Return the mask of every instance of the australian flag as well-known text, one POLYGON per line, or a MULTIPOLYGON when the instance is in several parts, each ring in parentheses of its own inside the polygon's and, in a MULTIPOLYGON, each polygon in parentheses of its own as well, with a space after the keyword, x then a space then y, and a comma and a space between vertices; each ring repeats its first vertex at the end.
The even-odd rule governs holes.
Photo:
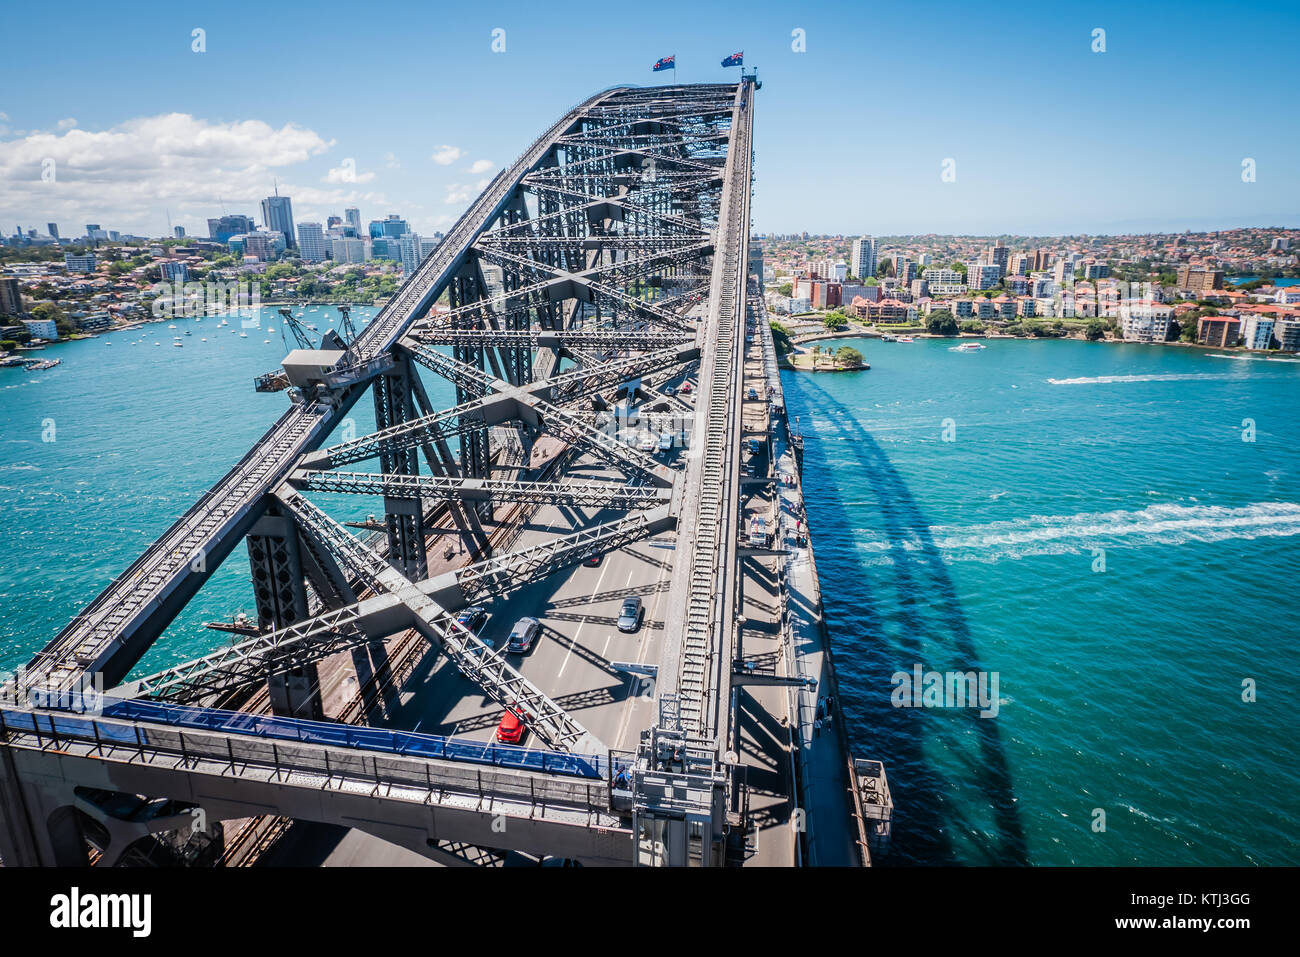
POLYGON ((723 59, 721 62, 722 67, 741 66, 743 63, 743 51, 737 52, 723 59))
POLYGON ((669 69, 675 69, 675 55, 672 56, 662 57, 653 66, 652 71, 657 72, 669 69))

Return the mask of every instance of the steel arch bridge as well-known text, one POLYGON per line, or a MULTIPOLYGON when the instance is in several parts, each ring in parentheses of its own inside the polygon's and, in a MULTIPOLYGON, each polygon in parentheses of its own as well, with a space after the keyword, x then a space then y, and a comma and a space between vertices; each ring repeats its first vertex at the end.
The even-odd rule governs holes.
POLYGON ((352 342, 328 332, 317 348, 293 350, 283 364, 291 405, 247 454, 31 660, 19 679, 29 689, 63 689, 96 672, 123 698, 204 707, 269 681, 278 715, 320 717, 314 666, 325 658, 410 628, 418 631, 489 697, 516 712, 553 751, 600 756, 606 745, 455 617, 467 605, 520 588, 588 558, 664 532, 676 532, 676 553, 663 658, 657 671, 658 726, 643 747, 686 752, 681 781, 636 780, 640 814, 676 801, 719 834, 729 782, 725 760, 734 620, 741 350, 747 285, 753 77, 740 83, 609 89, 573 107, 491 182, 436 248, 352 342), (126 683, 127 676, 176 615, 242 541, 250 557, 259 633, 185 664, 126 683), (488 553, 484 521, 503 503, 583 505, 615 509, 623 516, 431 577, 426 554, 434 509, 488 553), (624 443, 595 411, 689 368, 698 367, 700 388, 688 454, 676 469, 624 443), (528 468, 530 449, 543 436, 600 459, 618 478, 606 481, 539 478, 528 468), (380 495, 384 502, 383 534, 363 540, 307 496, 314 492, 380 495), (370 434, 328 445, 343 417, 369 393, 377 428, 370 434), (419 373, 443 376, 456 388, 453 408, 433 408, 419 373), (519 455, 505 455, 502 436, 519 455))

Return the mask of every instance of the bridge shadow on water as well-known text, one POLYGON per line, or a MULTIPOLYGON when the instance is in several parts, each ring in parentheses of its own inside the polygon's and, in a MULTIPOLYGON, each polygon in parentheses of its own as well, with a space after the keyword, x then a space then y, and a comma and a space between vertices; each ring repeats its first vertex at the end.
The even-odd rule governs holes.
POLYGON ((979 718, 979 708, 926 709, 893 707, 891 675, 919 664, 927 671, 981 671, 967 618, 929 524, 904 479, 868 431, 858 424, 851 410, 815 382, 815 375, 785 376, 786 396, 798 398, 799 409, 787 400, 788 412, 803 417, 805 502, 838 669, 841 709, 856 756, 884 760, 895 804, 892 847, 880 863, 1027 865, 1028 851, 997 718, 979 718), (879 532, 888 544, 880 563, 866 562, 842 495, 845 490, 863 494, 879 520, 879 532), (849 467, 830 463, 832 448, 836 459, 847 457, 849 467))

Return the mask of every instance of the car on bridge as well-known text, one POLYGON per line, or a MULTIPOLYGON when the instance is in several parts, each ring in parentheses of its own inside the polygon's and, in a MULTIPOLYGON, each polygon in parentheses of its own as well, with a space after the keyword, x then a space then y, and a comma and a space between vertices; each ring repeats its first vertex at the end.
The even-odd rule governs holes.
POLYGON ((488 617, 485 606, 473 606, 461 610, 457 615, 456 622, 477 636, 481 637, 480 632, 488 617))
POLYGON ((540 622, 535 617, 523 617, 517 622, 510 633, 506 647, 506 651, 512 653, 527 653, 532 647, 540 631, 540 622))
POLYGON ((521 744, 527 733, 527 729, 521 717, 512 709, 507 709, 500 720, 495 736, 496 741, 509 744, 521 744))
POLYGON ((618 629, 622 632, 632 633, 638 630, 644 618, 644 608, 640 596, 633 596, 625 599, 622 604, 617 622, 618 629))

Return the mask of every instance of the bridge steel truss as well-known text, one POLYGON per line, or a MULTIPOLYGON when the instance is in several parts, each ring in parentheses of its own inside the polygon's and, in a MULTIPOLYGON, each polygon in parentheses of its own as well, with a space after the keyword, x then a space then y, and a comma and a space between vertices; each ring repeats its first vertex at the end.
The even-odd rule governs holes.
MULTIPOLYGON (((666 797, 681 791, 655 777, 652 747, 681 738, 705 776, 707 833, 719 831, 718 796, 731 785, 716 749, 723 740, 731 637, 723 606, 734 599, 734 522, 723 513, 734 501, 740 366, 751 166, 750 123, 754 83, 608 89, 571 109, 489 185, 439 245, 331 366, 291 390, 292 405, 244 458, 35 656, 9 691, 70 688, 94 672, 120 694, 201 705, 229 692, 269 681, 277 714, 320 717, 314 666, 324 658, 414 627, 491 698, 519 714, 553 750, 600 754, 603 743, 454 619, 457 610, 654 534, 676 531, 679 540, 673 586, 683 618, 670 620, 661 677, 660 726, 641 748, 637 811, 642 821, 682 816, 666 797), (128 673, 241 539, 249 552, 260 634, 151 676, 126 682, 128 673), (429 578, 426 521, 444 503, 463 530, 507 503, 579 505, 623 510, 627 516, 429 578), (694 427, 701 449, 677 472, 618 440, 589 414, 633 384, 651 384, 699 362, 701 390, 694 427), (620 481, 536 481, 524 465, 494 476, 493 428, 515 429, 525 450, 545 434, 600 457, 625 477, 620 481), (377 495, 384 503, 384 533, 375 543, 362 542, 305 495, 311 492, 377 495), (327 446, 330 435, 367 391, 374 401, 374 433, 327 446), (444 377, 456 387, 454 408, 433 409, 416 369, 444 377), (378 461, 377 473, 344 470, 366 459, 378 461)), ((0 837, 0 853, 7 863, 66 835, 26 842, 0 837)), ((58 799, 41 790, 29 820, 60 821, 58 799)), ((698 823, 699 800, 685 816, 698 823)))

